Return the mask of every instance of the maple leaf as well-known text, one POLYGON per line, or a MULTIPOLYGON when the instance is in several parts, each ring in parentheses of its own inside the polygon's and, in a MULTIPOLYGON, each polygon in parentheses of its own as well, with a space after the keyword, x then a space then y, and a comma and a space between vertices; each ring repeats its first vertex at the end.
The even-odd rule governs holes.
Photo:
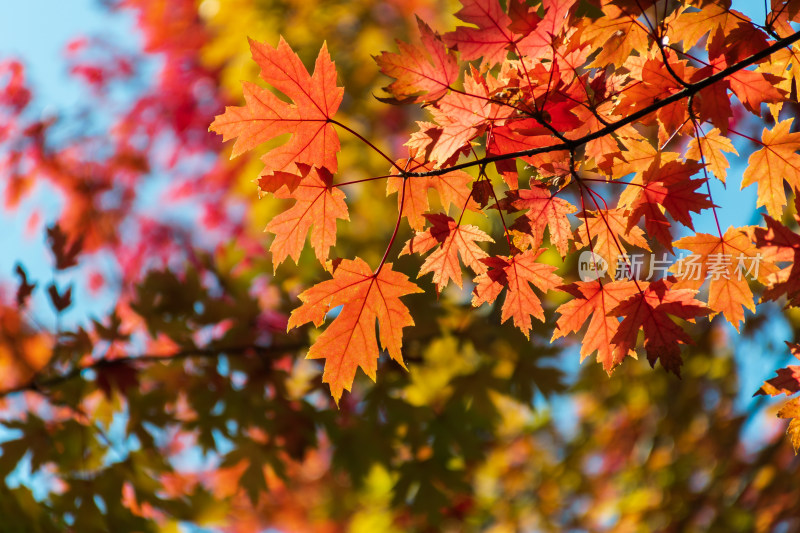
POLYGON ((787 428, 787 436, 788 434, 796 455, 800 449, 800 397, 792 399, 788 402, 778 411, 777 416, 780 418, 789 418, 791 420, 787 428))
POLYGON ((621 66, 634 50, 646 50, 649 38, 647 32, 637 21, 636 17, 630 15, 615 5, 605 2, 603 9, 603 16, 598 19, 586 24, 583 30, 583 38, 588 42, 592 42, 596 48, 602 48, 601 52, 588 67, 606 67, 609 63, 621 66))
MULTIPOLYGON (((776 370, 777 376, 764 382, 764 384, 753 396, 763 395, 776 396, 781 394, 792 395, 800 391, 800 365, 788 365, 787 367, 776 370)), ((791 353, 796 359, 800 360, 800 344, 786 343, 791 353)))
POLYGON ((687 159, 704 162, 708 165, 708 169, 722 182, 725 183, 728 169, 730 165, 723 152, 728 152, 738 156, 739 155, 730 139, 722 135, 718 128, 714 128, 705 135, 692 139, 689 144, 686 154, 687 159))
POLYGON ((307 165, 298 165, 291 163, 292 172, 282 171, 275 171, 260 175, 256 182, 259 190, 259 195, 267 193, 276 193, 283 189, 291 193, 299 186, 303 179, 304 175, 303 169, 311 168, 307 165))
MULTIPOLYGON (((781 394, 790 395, 800 392, 800 365, 788 365, 787 367, 776 370, 777 376, 764 382, 762 386, 753 396, 764 395, 776 396, 781 394)), ((796 455, 800 449, 800 397, 795 397, 784 404, 776 415, 780 418, 791 419, 787 431, 796 455)), ((800 359, 800 344, 786 343, 795 359, 800 359)))
POLYGON ((793 88, 796 92, 800 87, 800 47, 794 45, 785 48, 769 56, 765 62, 758 65, 756 70, 760 72, 765 72, 781 78, 783 79, 775 85, 786 93, 791 93, 793 88))
POLYGON ((688 289, 673 289, 674 280, 662 279, 648 284, 637 282, 644 290, 621 302, 609 312, 612 316, 623 317, 618 330, 611 340, 623 353, 627 353, 635 348, 639 331, 644 330, 644 345, 650 364, 654 367, 657 360, 667 370, 679 375, 682 362, 679 344, 692 344, 692 340, 681 327, 671 319, 670 315, 690 321, 696 317, 708 315, 712 311, 702 302, 694 299, 695 291, 688 289))
MULTIPOLYGON (((750 19, 742 13, 731 9, 727 6, 713 3, 707 3, 700 12, 686 12, 684 7, 671 16, 667 24, 670 41, 675 43, 682 42, 684 52, 696 45, 700 39, 709 33, 713 36, 719 32, 724 35, 732 33, 740 26, 751 27, 750 19)), ((761 49, 767 45, 762 32, 757 32, 761 37, 761 49)), ((749 38, 755 38, 751 34, 749 38)))
POLYGON ((748 271, 751 275, 755 273, 762 278, 773 271, 772 265, 764 262, 757 257, 758 251, 744 229, 729 227, 723 236, 700 233, 682 238, 674 243, 676 247, 693 252, 693 257, 681 259, 671 269, 678 279, 674 289, 688 288, 695 290, 699 289, 706 279, 710 278, 708 305, 714 312, 721 312, 738 331, 740 323, 744 320, 744 308, 755 313, 755 305, 747 277, 748 271), (753 271, 755 261, 758 261, 757 270, 753 271))
POLYGON ((310 241, 318 259, 324 266, 327 260, 330 248, 336 244, 336 219, 350 220, 344 194, 339 188, 332 188, 333 175, 325 169, 310 168, 299 165, 303 175, 297 187, 291 191, 280 190, 274 195, 279 198, 290 198, 297 201, 290 209, 274 217, 266 227, 266 231, 273 232, 276 236, 270 247, 275 269, 290 255, 297 264, 305 242, 307 232, 311 229, 310 241))
POLYGON ((339 138, 331 121, 343 98, 343 88, 336 86, 336 69, 324 43, 317 58, 313 75, 309 75, 301 61, 282 37, 276 49, 267 44, 250 40, 252 57, 261 68, 260 78, 291 99, 291 104, 281 100, 270 91, 249 82, 243 82, 246 105, 242 107, 227 106, 224 114, 217 116, 209 129, 223 136, 224 141, 236 138, 231 157, 235 157, 277 136, 290 133, 291 137, 284 145, 271 151, 263 157, 266 167, 264 173, 268 174, 275 170, 285 170, 287 159, 293 162, 324 168, 334 174, 337 169, 336 153, 340 150, 339 138), (273 152, 279 156, 274 159, 273 152))
MULTIPOLYGON (((471 175, 463 171, 451 171, 439 176, 402 178, 396 176, 390 177, 387 181, 387 195, 398 192, 398 210, 402 204, 402 216, 406 217, 412 229, 419 231, 424 230, 425 220, 424 215, 430 208, 428 197, 429 190, 433 189, 438 192, 440 202, 445 209, 454 204, 459 210, 463 209, 478 210, 477 204, 471 197, 472 190, 469 183, 473 180, 471 175)), ((421 163, 415 160, 409 165, 410 171, 424 172, 433 168, 433 163, 421 163)), ((397 161, 398 168, 404 168, 407 164, 406 160, 397 161)))
POLYGON ((473 181, 472 188, 472 198, 479 204, 481 208, 485 208, 493 194, 493 188, 491 182, 487 179, 473 181))
POLYGON ((21 264, 17 263, 15 266, 15 272, 20 279, 20 282, 16 294, 16 300, 18 308, 23 308, 26 306, 27 302, 37 285, 37 282, 30 283, 28 279, 26 271, 21 264))
MULTIPOLYGON (((726 80, 721 80, 701 90, 696 96, 696 103, 695 108, 698 120, 701 123, 707 121, 711 123, 714 127, 724 133, 728 133, 729 122, 733 114, 733 110, 730 99, 727 92, 730 88, 730 83, 726 80)), ((713 74, 713 69, 710 67, 705 67, 695 72, 691 80, 695 83, 713 74)))
POLYGON ((795 190, 800 186, 800 133, 796 132, 789 132, 794 118, 790 118, 776 124, 771 130, 764 128, 762 135, 762 141, 763 147, 751 155, 748 160, 748 166, 744 173, 741 185, 742 189, 755 183, 758 184, 757 206, 765 206, 770 216, 779 219, 786 204, 786 198, 784 188, 784 180, 795 190))
POLYGON ((545 226, 549 229, 550 239, 558 250, 561 256, 565 257, 568 251, 569 243, 573 236, 570 222, 567 215, 576 211, 575 207, 567 201, 557 197, 544 188, 535 187, 530 189, 520 189, 510 194, 508 198, 514 209, 527 209, 522 223, 519 218, 512 227, 525 233, 530 238, 528 243, 532 249, 538 249, 543 242, 545 226))
POLYGON ((427 24, 417 17, 417 20, 422 46, 416 46, 397 41, 400 53, 385 52, 374 58, 383 73, 397 80, 385 88, 401 102, 432 102, 438 100, 447 93, 453 83, 458 79, 459 71, 457 60, 454 53, 447 50, 440 36, 433 31, 427 24))
MULTIPOLYGON (((766 40, 763 33, 757 30, 751 25, 745 25, 739 24, 736 32, 724 32, 721 28, 716 31, 708 46, 710 65, 712 72, 723 70, 733 63, 766 47, 766 40), (738 43, 747 43, 747 46, 731 46, 730 41, 738 43), (738 48, 747 48, 742 55, 735 53, 738 48)), ((782 101, 784 97, 777 87, 782 78, 769 73, 741 69, 726 77, 726 82, 730 88, 748 110, 756 116, 761 116, 761 104, 766 103, 774 103, 782 101)))
POLYGON ((381 347, 387 351, 391 358, 405 367, 402 355, 402 328, 415 325, 408 309, 400 300, 400 296, 423 292, 403 274, 393 271, 391 263, 385 263, 377 273, 373 273, 365 261, 357 257, 355 260, 342 260, 333 272, 333 278, 316 285, 298 295, 303 304, 291 313, 288 323, 289 330, 312 321, 317 327, 321 326, 329 312, 336 307, 342 306, 336 317, 309 349, 307 359, 325 359, 323 382, 328 383, 337 405, 345 389, 350 392, 357 368, 361 369, 375 382, 379 352, 375 329, 377 320, 381 347))
POLYGON ((537 58, 552 50, 554 38, 559 36, 569 21, 569 11, 576 2, 575 0, 543 0, 542 5, 545 11, 543 18, 539 19, 533 9, 526 12, 527 6, 523 0, 510 0, 509 13, 515 15, 514 20, 509 28, 524 37, 517 39, 517 47, 523 55, 532 58, 537 58))
POLYGON ((72 305, 72 286, 70 285, 64 292, 60 292, 56 284, 53 282, 48 285, 47 289, 50 300, 55 309, 59 312, 63 311, 72 305))
MULTIPOLYGON (((665 164, 678 158, 680 154, 673 152, 662 152, 645 139, 637 137, 628 138, 622 137, 620 141, 624 149, 621 153, 621 157, 613 162, 610 174, 612 178, 617 179, 622 178, 630 174, 639 173, 650 168, 657 160, 661 164, 665 164)), ((635 192, 635 188, 625 189, 630 190, 635 192)))
POLYGON ((590 240, 595 239, 590 249, 605 260, 608 266, 608 275, 614 278, 619 258, 628 254, 624 243, 650 251, 642 229, 637 226, 628 227, 629 211, 622 209, 611 209, 596 211, 586 211, 577 215, 582 222, 578 229, 578 236, 581 242, 581 248, 590 245, 590 240))
MULTIPOLYGON (((492 102, 486 82, 474 66, 464 80, 464 91, 451 93, 442 98, 435 106, 428 109, 438 124, 419 123, 425 128, 424 135, 431 140, 423 146, 427 152, 427 160, 436 161, 435 169, 445 165, 456 153, 464 148, 472 139, 481 134, 487 124, 498 125, 503 123, 504 119, 511 115, 514 110, 508 106, 501 106, 492 102)), ((413 139, 408 145, 413 146, 417 144, 413 139)))
MULTIPOLYGON (((643 56, 633 56, 627 59, 623 66, 629 71, 632 78, 641 83, 630 83, 620 96, 620 104, 613 110, 618 114, 627 115, 640 110, 662 99, 683 89, 683 85, 671 74, 674 73, 680 79, 688 79, 694 69, 684 60, 679 60, 674 52, 665 53, 669 66, 669 71, 662 60, 643 56)), ((643 119, 649 123, 657 122, 659 126, 658 136, 659 144, 664 144, 675 133, 682 129, 691 130, 686 104, 682 102, 675 102, 659 109, 654 113, 643 119)))
POLYGON ((485 303, 493 303, 504 289, 508 289, 502 308, 501 319, 503 323, 512 317, 515 325, 528 337, 532 326, 531 315, 544 322, 544 315, 540 300, 533 291, 531 284, 544 292, 561 285, 562 279, 555 274, 556 267, 535 261, 545 249, 529 250, 513 256, 499 256, 482 259, 483 263, 490 267, 488 271, 476 277, 472 306, 477 307, 485 303))
POLYGON ((764 214, 767 228, 755 228, 754 233, 758 253, 763 254, 771 263, 791 262, 789 266, 771 275, 763 282, 769 286, 762 296, 763 300, 775 300, 786 294, 789 306, 800 306, 800 276, 797 271, 800 267, 800 236, 779 222, 764 214))
POLYGON ((461 0, 462 8, 455 14, 459 19, 476 27, 458 26, 455 30, 444 35, 445 42, 452 48, 456 48, 460 53, 463 60, 471 61, 482 57, 484 62, 491 65, 502 62, 506 57, 508 48, 514 41, 514 36, 509 26, 513 20, 504 12, 499 0, 461 0))
POLYGON ((671 224, 663 213, 662 208, 677 221, 693 229, 690 212, 698 212, 714 206, 706 194, 695 192, 702 184, 702 180, 693 180, 689 178, 701 169, 702 165, 692 162, 671 161, 662 165, 657 157, 642 177, 643 186, 637 187, 630 205, 631 213, 628 223, 629 230, 644 216, 647 233, 656 238, 667 250, 672 251, 672 239, 670 231, 671 224))
POLYGON ((73 240, 67 235, 58 223, 53 226, 47 228, 47 237, 50 248, 56 260, 55 266, 57 270, 64 270, 77 265, 77 258, 82 249, 83 243, 83 236, 73 240))
MULTIPOLYGON (((499 155, 536 148, 542 148, 554 145, 556 140, 548 129, 542 126, 535 119, 525 119, 511 122, 504 125, 492 128, 492 133, 487 148, 487 155, 499 155)), ((536 155, 522 157, 521 159, 536 168, 539 174, 546 177, 569 175, 568 165, 569 156, 567 151, 555 151, 536 155)))
POLYGON ((447 215, 437 214, 429 214, 424 217, 433 225, 423 232, 419 232, 407 242, 400 255, 417 252, 421 255, 439 245, 438 249, 428 256, 420 269, 420 276, 433 272, 433 281, 437 286, 437 291, 442 291, 452 279, 460 287, 462 287, 461 265, 458 258, 459 254, 464 264, 479 274, 486 271, 486 267, 481 260, 488 257, 487 253, 478 246, 476 242, 495 242, 492 238, 477 227, 472 225, 462 225, 447 215))
POLYGON ((572 332, 577 333, 589 318, 589 324, 583 339, 580 351, 581 361, 591 354, 597 351, 597 361, 602 364, 605 371, 611 375, 614 368, 620 364, 626 355, 636 355, 634 350, 625 351, 616 342, 612 342, 619 328, 619 319, 609 314, 618 304, 638 291, 636 284, 630 280, 622 280, 606 283, 596 280, 589 282, 576 282, 559 288, 575 297, 555 310, 560 314, 551 342, 572 332))

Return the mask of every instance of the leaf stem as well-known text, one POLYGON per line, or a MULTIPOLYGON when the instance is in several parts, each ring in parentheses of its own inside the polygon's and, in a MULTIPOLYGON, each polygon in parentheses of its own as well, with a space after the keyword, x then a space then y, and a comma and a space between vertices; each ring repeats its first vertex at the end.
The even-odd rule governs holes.
MULTIPOLYGON (((391 249, 394 243, 400 227, 402 219, 405 200, 406 190, 408 183, 408 179, 404 177, 402 190, 400 194, 400 201, 398 211, 398 215, 393 232, 380 263, 374 272, 373 277, 377 277, 386 262, 391 249)), ((406 160, 406 169, 400 169, 404 175, 411 160, 406 160)))
POLYGON ((393 159, 358 132, 338 121, 333 119, 328 119, 330 123, 340 127, 350 133, 363 142, 367 145, 391 164, 395 168, 402 172, 402 169, 395 163, 393 159))

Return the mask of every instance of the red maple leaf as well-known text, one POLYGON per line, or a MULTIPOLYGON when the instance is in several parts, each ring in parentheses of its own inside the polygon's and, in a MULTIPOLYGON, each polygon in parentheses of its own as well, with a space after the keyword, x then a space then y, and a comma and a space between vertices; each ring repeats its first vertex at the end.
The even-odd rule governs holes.
POLYGON ((503 323, 513 317, 514 324, 529 338, 531 326, 531 315, 544 322, 544 314, 539 297, 533 292, 532 285, 545 292, 560 285, 563 280, 555 273, 556 267, 535 261, 545 249, 531 250, 512 256, 501 256, 491 257, 481 260, 489 267, 488 271, 476 277, 472 306, 477 307, 485 303, 493 303, 504 289, 508 289, 502 308, 501 319, 503 323))
MULTIPOLYGON (((764 384, 753 396, 766 395, 775 396, 780 394, 791 395, 800 392, 800 365, 788 365, 787 367, 776 370, 777 376, 764 382, 764 384)), ((786 342, 793 356, 800 361, 800 344, 794 344, 786 342)))
POLYGON ((708 315, 711 311, 703 302, 694 299, 695 291, 687 289, 672 289, 675 280, 662 279, 649 284, 638 282, 643 290, 623 301, 609 312, 613 316, 624 317, 617 332, 611 340, 623 353, 627 353, 635 348, 640 329, 644 332, 644 345, 651 367, 655 365, 658 360, 665 369, 679 375, 682 362, 679 344, 692 344, 692 340, 683 329, 671 319, 670 315, 692 322, 695 317, 708 315))
POLYGON ((690 178, 703 167, 698 163, 692 162, 670 161, 662 165, 657 157, 643 175, 643 186, 637 188, 631 204, 631 213, 628 223, 629 231, 643 216, 648 234, 656 238, 667 250, 672 251, 672 236, 670 230, 671 224, 664 214, 662 207, 675 220, 693 229, 690 212, 698 212, 715 206, 706 195, 695 191, 703 184, 702 180, 694 180, 690 178))
POLYGON ((514 36, 509 26, 513 20, 504 12, 499 0, 461 0, 463 8, 456 13, 458 19, 478 27, 458 26, 455 30, 444 35, 444 39, 450 47, 457 48, 463 60, 471 61, 482 57, 484 62, 491 65, 503 61, 506 57, 508 48, 514 41, 514 36))
MULTIPOLYGON (((554 38, 559 36, 562 30, 569 22, 568 16, 570 8, 575 4, 575 0, 543 0, 542 5, 545 10, 544 16, 540 21, 534 22, 532 9, 526 13, 525 18, 520 17, 515 20, 526 20, 523 24, 518 23, 512 24, 510 28, 524 37, 518 39, 517 48, 526 56, 536 58, 542 56, 552 56, 554 38)), ((523 10, 520 6, 525 5, 524 0, 512 0, 510 4, 510 12, 520 15, 523 10)))
POLYGON ((764 214, 767 228, 755 228, 754 233, 759 254, 763 254, 767 260, 773 263, 784 263, 789 262, 790 264, 764 281, 769 287, 761 297, 765 300, 775 300, 785 295, 788 299, 788 306, 800 306, 800 245, 800 236, 779 222, 764 214))

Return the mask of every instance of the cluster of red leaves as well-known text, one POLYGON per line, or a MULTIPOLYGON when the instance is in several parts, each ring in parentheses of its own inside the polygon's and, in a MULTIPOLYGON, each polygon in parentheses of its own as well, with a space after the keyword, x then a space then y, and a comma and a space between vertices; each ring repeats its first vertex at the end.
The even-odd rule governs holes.
POLYGON ((716 209, 708 182, 712 177, 725 182, 729 165, 725 153, 737 153, 730 136, 745 137, 755 144, 741 186, 758 186, 758 203, 774 218, 786 208, 785 186, 800 188, 800 133, 791 132, 792 118, 780 120, 782 107, 795 101, 800 64, 791 23, 800 21, 797 3, 773 0, 768 26, 757 25, 723 1, 650 3, 637 0, 546 0, 534 7, 520 0, 462 0, 461 26, 441 36, 419 19, 419 44, 399 43, 399 50, 375 57, 382 72, 395 79, 387 88, 389 103, 422 104, 431 120, 420 121, 407 142, 408 157, 397 161, 334 117, 343 96, 329 52, 323 45, 311 75, 283 39, 276 47, 251 41, 252 53, 264 81, 290 100, 251 83, 244 83, 245 107, 229 107, 210 127, 226 140, 236 138, 232 157, 287 132, 291 137, 263 157, 265 167, 258 181, 261 191, 296 200, 295 206, 269 223, 275 267, 290 256, 297 261, 309 230, 316 257, 334 276, 300 295, 303 305, 292 314, 289 328, 335 316, 308 356, 326 359, 324 378, 337 401, 351 386, 358 365, 374 380, 378 353, 376 321, 382 346, 402 365, 402 329, 414 323, 400 296, 421 290, 386 262, 404 217, 415 232, 400 253, 428 254, 419 275, 431 273, 438 292, 453 282, 462 287, 462 265, 474 272, 473 306, 492 303, 504 294, 501 316, 529 335, 532 318, 546 320, 540 294, 556 289, 572 298, 555 310, 559 316, 553 339, 581 330, 588 321, 580 356, 594 354, 608 372, 635 352, 641 336, 649 360, 677 374, 681 365, 680 345, 692 343, 682 324, 720 313, 737 328, 755 305, 752 285, 766 286, 768 299, 784 295, 800 300, 793 270, 777 264, 794 259, 800 236, 769 217, 767 230, 748 227, 675 238, 693 228, 693 214, 716 209), (357 136, 391 163, 386 194, 397 193, 399 218, 383 259, 373 272, 362 259, 327 260, 335 244, 336 220, 349 218, 344 195, 336 182, 339 129, 357 136), (630 248, 676 255, 676 247, 699 256, 699 274, 691 278, 679 260, 661 280, 614 279, 630 248), (589 249, 609 262, 609 278, 567 282, 542 257, 548 233, 550 246, 564 259, 574 250, 589 249), (505 254, 489 253, 479 243, 495 242, 482 228, 461 222, 466 211, 499 212, 508 248, 505 254), (746 112, 776 123, 757 139, 744 134, 746 112), (747 280, 737 256, 762 259, 757 277, 747 280), (429 213, 428 191, 436 191, 446 212, 429 213), (713 269, 707 298, 697 295, 713 269), (721 256, 735 258, 721 270, 714 263, 721 256), (464 169, 479 168, 477 179, 464 169))

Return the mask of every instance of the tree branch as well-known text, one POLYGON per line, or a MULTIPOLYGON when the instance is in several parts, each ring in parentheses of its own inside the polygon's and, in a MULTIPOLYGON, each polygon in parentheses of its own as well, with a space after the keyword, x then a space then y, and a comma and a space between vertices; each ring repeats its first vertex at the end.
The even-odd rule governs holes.
POLYGON ((476 161, 470 161, 447 168, 442 168, 424 172, 409 172, 405 174, 410 177, 428 177, 444 175, 450 172, 487 164, 493 162, 564 150, 572 150, 590 141, 603 137, 660 109, 689 97, 711 85, 739 71, 800 40, 800 31, 788 37, 777 41, 763 50, 695 83, 688 84, 686 88, 652 104, 632 114, 627 117, 577 139, 552 145, 520 151, 486 157, 476 161))
POLYGON ((0 398, 27 391, 41 392, 45 389, 52 389, 79 377, 86 371, 95 371, 128 365, 151 364, 161 362, 173 362, 193 358, 215 359, 221 356, 242 356, 252 353, 256 353, 263 356, 276 357, 292 351, 303 348, 307 344, 295 344, 268 346, 252 344, 224 347, 210 347, 189 349, 164 355, 148 354, 121 357, 113 359, 100 359, 59 374, 39 380, 35 378, 24 384, 0 391, 0 398))

